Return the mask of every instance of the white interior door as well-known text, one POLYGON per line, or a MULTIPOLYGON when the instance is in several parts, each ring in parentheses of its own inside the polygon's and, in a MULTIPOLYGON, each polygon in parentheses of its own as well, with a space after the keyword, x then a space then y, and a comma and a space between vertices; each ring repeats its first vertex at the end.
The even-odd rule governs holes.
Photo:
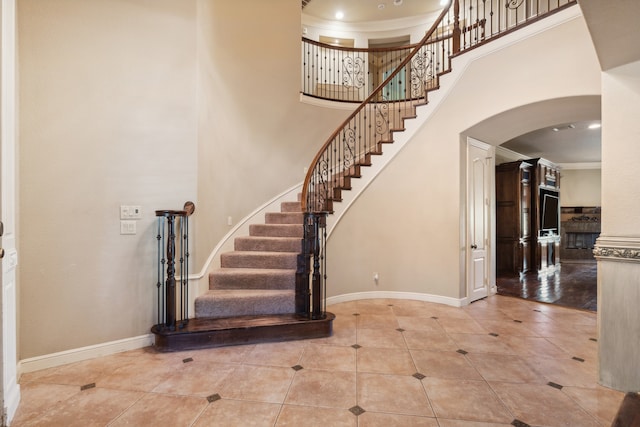
POLYGON ((1 321, 0 358, 1 367, 0 396, 6 423, 10 422, 18 406, 20 398, 20 390, 17 380, 17 337, 16 282, 17 257, 16 244, 16 166, 16 60, 16 0, 2 0, 0 8, 0 41, 1 45, 0 68, 0 220, 3 224, 3 232, 0 238, 0 249, 2 269, 0 275, 1 321))
POLYGON ((467 142, 467 202, 468 212, 467 219, 467 299, 469 303, 489 295, 491 271, 491 239, 490 235, 491 225, 491 206, 493 198, 492 183, 492 170, 494 166, 494 148, 487 144, 469 138, 467 142))

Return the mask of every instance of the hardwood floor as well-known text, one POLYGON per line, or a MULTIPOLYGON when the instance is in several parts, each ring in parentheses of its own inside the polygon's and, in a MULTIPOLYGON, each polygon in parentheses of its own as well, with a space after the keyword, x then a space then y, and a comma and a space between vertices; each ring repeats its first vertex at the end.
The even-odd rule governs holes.
POLYGON ((597 265, 594 261, 585 263, 575 263, 563 262, 559 272, 539 277, 536 273, 529 273, 521 279, 516 276, 497 276, 497 294, 518 297, 525 299, 592 311, 597 311, 597 265))

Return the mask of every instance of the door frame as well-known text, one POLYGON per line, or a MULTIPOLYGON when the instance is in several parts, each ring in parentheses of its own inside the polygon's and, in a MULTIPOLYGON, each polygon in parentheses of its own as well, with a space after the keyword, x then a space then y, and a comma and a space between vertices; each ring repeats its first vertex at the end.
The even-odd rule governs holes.
POLYGON ((473 243, 471 233, 471 215, 470 196, 473 183, 472 180, 473 175, 470 166, 470 147, 474 147, 479 148, 487 152, 487 170, 485 178, 486 192, 487 198, 486 202, 485 233, 485 240, 486 254, 485 271, 487 283, 487 296, 493 295, 497 292, 496 283, 495 260, 495 146, 486 143, 471 137, 467 137, 465 147, 465 166, 466 172, 465 193, 465 236, 464 240, 465 244, 464 249, 465 255, 465 300, 467 304, 471 303, 472 281, 473 276, 472 273, 473 263, 471 246, 473 243))
POLYGON ((0 219, 4 224, 4 235, 1 242, 5 250, 1 263, 0 284, 0 393, 2 416, 2 425, 8 424, 14 416, 20 402, 20 387, 18 383, 17 320, 17 272, 18 256, 16 248, 17 232, 16 185, 17 111, 17 92, 16 63, 17 37, 16 16, 17 0, 2 0, 0 7, 0 42, 1 46, 0 67, 0 219))

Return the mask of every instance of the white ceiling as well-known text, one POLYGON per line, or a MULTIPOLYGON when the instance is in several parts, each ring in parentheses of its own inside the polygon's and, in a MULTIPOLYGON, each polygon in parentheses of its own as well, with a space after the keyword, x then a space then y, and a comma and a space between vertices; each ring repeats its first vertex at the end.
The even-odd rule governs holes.
POLYGON ((304 8, 304 13, 321 19, 331 21, 336 20, 335 16, 336 12, 340 11, 344 13, 344 17, 341 22, 355 23, 390 20, 423 15, 442 10, 442 6, 440 6, 440 0, 311 0, 304 8))

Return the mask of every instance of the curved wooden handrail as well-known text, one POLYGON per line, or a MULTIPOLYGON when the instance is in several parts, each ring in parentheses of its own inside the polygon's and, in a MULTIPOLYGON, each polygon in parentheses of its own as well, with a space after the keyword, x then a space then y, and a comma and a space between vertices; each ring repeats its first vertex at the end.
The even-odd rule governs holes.
MULTIPOLYGON (((392 81, 420 50, 420 48, 433 41, 431 38, 449 12, 453 0, 449 0, 447 4, 437 18, 420 42, 416 43, 414 49, 396 68, 354 111, 332 134, 317 153, 312 162, 305 177, 301 198, 302 212, 312 212, 309 205, 309 189, 312 178, 316 172, 317 165, 323 154, 331 145, 335 139, 346 126, 369 104, 382 93, 383 89, 392 81)), ((443 36, 436 39, 439 40, 445 39, 443 36)))

